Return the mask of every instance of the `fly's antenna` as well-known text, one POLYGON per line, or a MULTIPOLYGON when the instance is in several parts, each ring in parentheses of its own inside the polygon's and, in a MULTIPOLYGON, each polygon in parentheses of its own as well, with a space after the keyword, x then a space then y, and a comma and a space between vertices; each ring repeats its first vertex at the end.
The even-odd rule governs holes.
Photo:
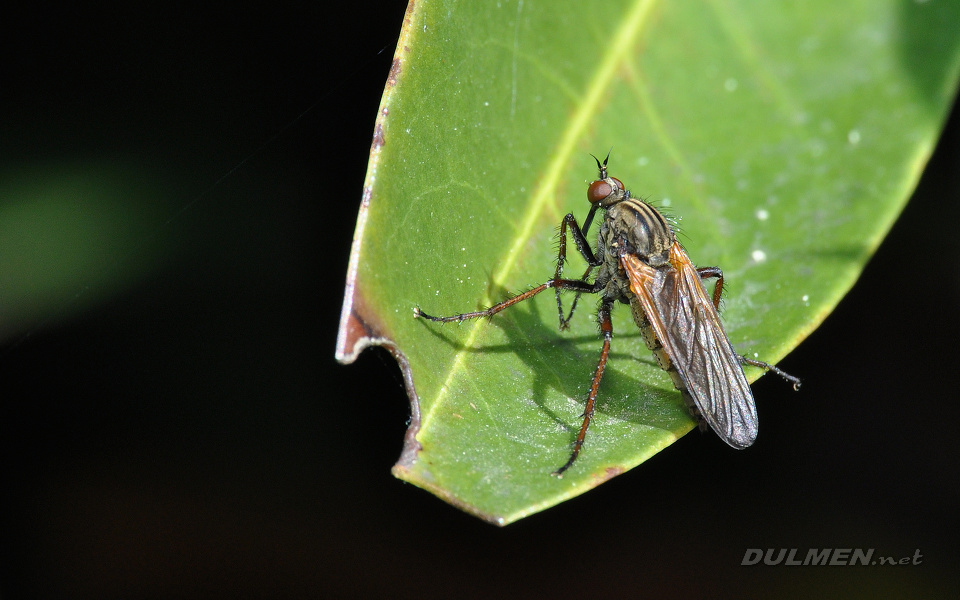
POLYGON ((590 155, 595 159, 598 168, 599 174, 598 180, 602 180, 607 178, 607 165, 612 149, 611 147, 602 163, 596 156, 591 153, 590 155))

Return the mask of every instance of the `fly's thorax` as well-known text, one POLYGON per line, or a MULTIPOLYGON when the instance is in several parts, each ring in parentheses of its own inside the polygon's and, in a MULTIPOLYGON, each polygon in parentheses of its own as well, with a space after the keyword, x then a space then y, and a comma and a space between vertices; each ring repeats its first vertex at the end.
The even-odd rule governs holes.
POLYGON ((664 217, 652 206, 638 199, 628 198, 607 209, 605 218, 601 227, 600 242, 608 248, 613 248, 620 243, 626 243, 628 252, 637 256, 644 262, 653 267, 659 267, 669 263, 669 251, 675 241, 674 232, 664 217))

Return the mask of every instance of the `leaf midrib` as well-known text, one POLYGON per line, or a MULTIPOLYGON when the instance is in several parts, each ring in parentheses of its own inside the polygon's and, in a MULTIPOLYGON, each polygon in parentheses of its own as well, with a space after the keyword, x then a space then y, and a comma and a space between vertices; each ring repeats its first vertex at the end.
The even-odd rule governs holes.
MULTIPOLYGON (((521 252, 537 230, 543 213, 550 202, 556 198, 556 191, 578 141, 598 111, 607 90, 613 81, 617 69, 633 51, 645 25, 649 22, 647 17, 658 0, 636 0, 632 8, 625 16, 611 43, 606 45, 607 50, 597 65, 594 77, 588 83, 584 99, 570 120, 554 151, 538 187, 533 193, 513 244, 509 249, 499 269, 492 274, 493 289, 501 289, 516 265, 521 252)), ((443 405, 454 381, 465 364, 465 358, 469 353, 467 349, 472 348, 480 331, 481 323, 475 321, 450 367, 448 375, 438 390, 436 400, 422 413, 421 430, 425 429, 437 407, 443 405)))

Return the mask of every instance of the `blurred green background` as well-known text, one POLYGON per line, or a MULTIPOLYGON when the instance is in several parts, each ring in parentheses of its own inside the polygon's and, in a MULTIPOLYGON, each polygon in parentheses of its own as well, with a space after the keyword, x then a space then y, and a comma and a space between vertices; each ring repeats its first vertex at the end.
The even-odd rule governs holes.
POLYGON ((855 288, 831 317, 780 366, 805 378, 800 395, 770 377, 754 384, 764 435, 749 452, 731 452, 717 438, 693 433, 639 468, 571 502, 499 531, 390 476, 409 414, 398 371, 386 351, 369 351, 347 368, 332 359, 343 283, 376 110, 406 5, 363 1, 335 7, 281 3, 239 10, 119 4, 95 9, 26 7, 0 24, 0 352, 2 479, 7 505, 0 514, 0 593, 6 598, 280 597, 567 597, 635 595, 777 597, 952 597, 959 589, 958 506, 955 368, 960 327, 957 319, 960 201, 960 117, 954 115, 915 196, 855 288), (876 548, 878 555, 924 556, 923 565, 906 567, 740 567, 746 548, 876 548))

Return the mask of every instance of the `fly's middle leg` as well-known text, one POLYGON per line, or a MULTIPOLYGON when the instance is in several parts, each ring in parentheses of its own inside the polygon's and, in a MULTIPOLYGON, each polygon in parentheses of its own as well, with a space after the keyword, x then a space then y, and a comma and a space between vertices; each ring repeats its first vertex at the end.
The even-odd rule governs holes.
POLYGON ((719 267, 702 267, 697 269, 699 276, 703 279, 713 278, 717 279, 712 296, 712 300, 715 308, 719 309, 719 307, 722 296, 724 284, 724 279, 722 271, 719 267))
POLYGON ((465 320, 477 318, 490 317, 515 304, 533 297, 541 292, 551 288, 571 290, 581 293, 591 293, 596 292, 596 285, 585 281, 560 279, 555 278, 527 291, 507 299, 486 309, 448 316, 432 316, 422 311, 418 305, 414 309, 414 317, 426 319, 437 322, 461 322, 465 320))
MULTIPOLYGON (((767 371, 771 371, 792 384, 795 391, 800 389, 801 383, 800 379, 787 373, 775 366, 762 361, 747 358, 746 356, 738 355, 738 358, 741 363, 761 368, 767 371)), ((722 270, 718 267, 704 267, 696 269, 702 279, 715 278, 717 279, 712 298, 715 307, 719 309, 719 305, 721 298, 723 289, 724 281, 722 270)))

